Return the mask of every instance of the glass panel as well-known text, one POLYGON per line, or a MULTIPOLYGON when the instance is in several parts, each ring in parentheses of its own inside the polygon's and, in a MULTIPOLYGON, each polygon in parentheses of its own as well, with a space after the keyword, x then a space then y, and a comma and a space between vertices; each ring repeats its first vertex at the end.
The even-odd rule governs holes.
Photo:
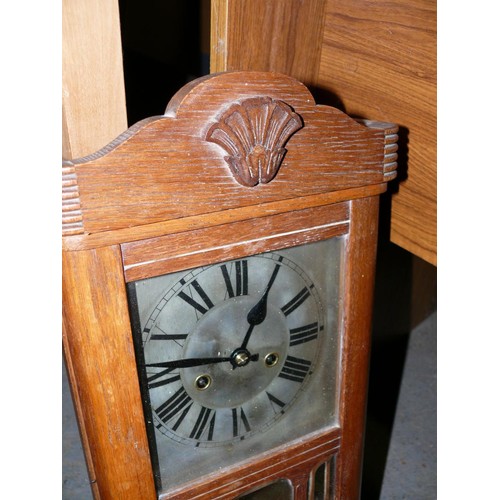
POLYGON ((138 281, 129 284, 128 291, 145 412, 159 492, 163 492, 311 433, 337 424, 339 355, 338 312, 341 264, 345 237, 331 239, 138 281))
POLYGON ((316 470, 313 476, 313 488, 312 495, 310 492, 310 498, 317 500, 325 500, 325 479, 327 464, 323 463, 316 470))
POLYGON ((335 456, 331 461, 321 464, 316 470, 312 472, 309 481, 309 488, 308 498, 311 500, 326 500, 333 498, 334 486, 335 456))
POLYGON ((289 481, 285 480, 279 480, 260 489, 237 498, 240 500, 293 500, 293 490, 292 486, 289 481))

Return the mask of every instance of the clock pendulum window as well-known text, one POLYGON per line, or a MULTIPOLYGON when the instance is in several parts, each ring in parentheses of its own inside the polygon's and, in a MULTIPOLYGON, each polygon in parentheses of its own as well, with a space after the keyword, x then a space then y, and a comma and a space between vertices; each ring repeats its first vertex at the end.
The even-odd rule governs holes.
POLYGON ((151 498, 338 499, 358 497, 367 383, 370 320, 376 245, 378 198, 395 174, 397 127, 386 123, 354 120, 334 108, 316 105, 306 87, 292 78, 272 72, 228 72, 201 78, 187 85, 173 97, 164 115, 141 121, 93 156, 63 164, 63 255, 64 345, 89 469, 96 498, 151 498))

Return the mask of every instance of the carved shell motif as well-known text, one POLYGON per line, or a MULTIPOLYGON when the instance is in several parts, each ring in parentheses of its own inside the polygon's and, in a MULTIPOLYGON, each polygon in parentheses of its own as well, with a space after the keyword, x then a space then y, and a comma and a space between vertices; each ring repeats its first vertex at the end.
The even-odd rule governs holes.
POLYGON ((236 181, 245 186, 256 186, 259 182, 268 183, 274 178, 286 152, 284 146, 293 133, 303 126, 301 118, 285 102, 266 97, 256 97, 247 99, 229 107, 209 129, 206 136, 206 140, 218 144, 229 154, 225 159, 236 181))

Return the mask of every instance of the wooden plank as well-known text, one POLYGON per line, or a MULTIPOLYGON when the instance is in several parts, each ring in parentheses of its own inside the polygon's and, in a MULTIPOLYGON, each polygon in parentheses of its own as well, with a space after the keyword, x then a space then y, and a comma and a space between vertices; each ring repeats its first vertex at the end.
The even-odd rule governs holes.
POLYGON ((276 71, 290 75, 308 85, 314 82, 319 66, 324 7, 326 0, 212 0, 211 72, 240 70, 276 71))
POLYGON ((68 159, 81 157, 100 149, 127 128, 124 82, 118 4, 117 0, 102 1, 96 0, 63 0, 62 11, 63 62, 62 66, 63 82, 63 158, 68 159))
POLYGON ((386 183, 376 185, 292 199, 288 199, 261 205, 257 207, 253 206, 240 208, 202 215, 170 220, 151 224, 100 233, 69 236, 63 237, 63 249, 69 251, 83 250, 116 244, 123 242, 130 242, 157 237, 163 235, 169 235, 206 227, 214 227, 219 225, 293 211, 311 207, 318 207, 342 202, 348 200, 377 195, 386 191, 386 183))
POLYGON ((317 85, 335 95, 335 99, 340 99, 348 114, 397 123, 400 127, 399 183, 397 191, 392 197, 391 240, 397 244, 432 264, 436 264, 436 206, 437 202, 436 183, 436 2, 427 0, 391 0, 383 3, 370 0, 330 0, 327 5, 321 61, 317 85))

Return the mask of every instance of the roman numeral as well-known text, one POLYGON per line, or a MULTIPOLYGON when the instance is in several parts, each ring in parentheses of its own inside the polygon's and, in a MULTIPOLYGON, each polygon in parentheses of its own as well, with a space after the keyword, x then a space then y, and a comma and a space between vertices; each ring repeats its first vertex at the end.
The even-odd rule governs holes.
POLYGON ((236 296, 248 295, 248 265, 247 260, 237 261, 230 266, 234 271, 235 276, 234 281, 234 286, 231 278, 231 274, 226 264, 221 265, 220 269, 223 275, 229 297, 232 298, 236 296))
POLYGON ((160 334, 152 334, 150 338, 150 340, 169 340, 173 341, 180 340, 186 340, 187 338, 187 334, 170 334, 162 333, 160 334))
POLYGON ((289 355, 286 359, 281 372, 280 371, 279 377, 287 379, 296 382, 302 383, 309 372, 311 362, 307 360, 299 358, 294 357, 289 355))
POLYGON ((151 389, 172 383, 181 379, 179 374, 174 374, 169 378, 156 382, 152 382, 166 375, 172 371, 172 368, 168 368, 162 371, 150 376, 147 378, 148 384, 148 388, 151 389))
POLYGON ((166 401, 155 410, 158 417, 165 423, 169 422, 172 418, 177 417, 177 420, 172 428, 175 432, 182 422, 191 407, 193 402, 183 387, 182 387, 166 401))
POLYGON ((284 413, 284 409, 283 408, 285 407, 286 403, 285 403, 270 393, 266 391, 266 394, 269 400, 274 412, 276 413, 281 412, 279 413, 284 413), (278 407, 278 409, 275 408, 278 407))
POLYGON ((295 346, 307 342, 311 341, 317 338, 319 329, 317 322, 311 324, 296 328, 290 329, 290 346, 295 346))
POLYGON ((190 435, 190 438, 193 438, 197 440, 203 435, 206 430, 208 430, 208 441, 212 441, 215 423, 216 411, 209 409, 205 407, 202 407, 199 414, 196 422, 194 426, 190 435), (210 419, 211 414, 212 418, 210 419))
POLYGON ((156 325, 153 326, 161 333, 152 333, 150 339, 151 340, 156 340, 173 341, 177 344, 182 347, 183 343, 178 341, 185 341, 187 338, 187 334, 169 334, 165 332, 156 325))
POLYGON ((280 310, 287 316, 300 306, 310 295, 310 293, 307 287, 304 287, 299 293, 286 304, 280 310))
MULTIPOLYGON (((248 421, 246 416, 242 408, 240 406, 239 411, 239 417, 237 408, 232 409, 233 429, 233 437, 237 437, 241 434, 243 434, 242 427, 244 427, 246 432, 250 432, 251 428, 248 421)), ((242 441, 244 438, 244 436, 241 436, 242 441)))
MULTIPOLYGON (((191 306, 202 314, 204 314, 210 309, 215 306, 214 305, 206 293, 197 281, 198 280, 193 280, 190 285, 194 288, 198 295, 201 299, 203 303, 198 302, 194 298, 187 294, 183 291, 179 292, 178 296, 191 306)), ((185 284, 184 280, 181 280, 180 283, 185 284)))

